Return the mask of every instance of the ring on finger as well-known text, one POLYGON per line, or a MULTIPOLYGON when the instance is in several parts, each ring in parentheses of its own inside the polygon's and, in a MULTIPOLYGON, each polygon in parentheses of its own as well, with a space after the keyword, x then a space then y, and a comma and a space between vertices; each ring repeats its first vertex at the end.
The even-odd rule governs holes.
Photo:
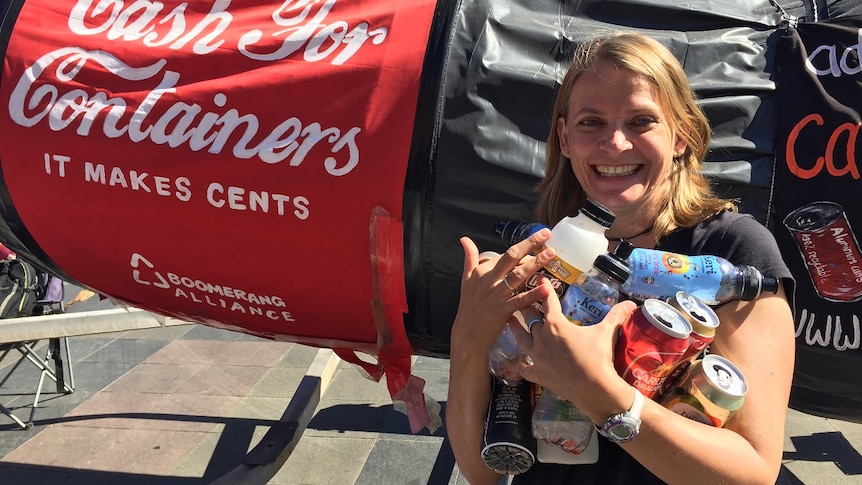
POLYGON ((508 273, 504 276, 503 281, 504 283, 507 288, 511 291, 513 295, 516 294, 516 290, 510 284, 507 279, 508 277, 511 273, 508 273))
POLYGON ((535 323, 542 322, 544 318, 540 317, 535 317, 531 319, 526 323, 526 324, 528 332, 531 332, 532 327, 535 323))

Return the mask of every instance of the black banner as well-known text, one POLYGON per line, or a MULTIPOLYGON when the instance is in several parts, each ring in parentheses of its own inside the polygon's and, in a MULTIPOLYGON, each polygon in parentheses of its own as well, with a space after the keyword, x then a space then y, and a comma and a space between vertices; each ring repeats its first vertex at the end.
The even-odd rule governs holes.
POLYGON ((778 107, 775 183, 775 234, 788 264, 797 279, 796 308, 797 357, 791 406, 805 412, 862 422, 862 359, 860 323, 862 312, 862 251, 858 242, 862 231, 862 206, 859 202, 860 178, 859 160, 862 99, 862 67, 860 63, 862 18, 857 16, 814 23, 803 23, 787 28, 779 42, 776 55, 778 107))

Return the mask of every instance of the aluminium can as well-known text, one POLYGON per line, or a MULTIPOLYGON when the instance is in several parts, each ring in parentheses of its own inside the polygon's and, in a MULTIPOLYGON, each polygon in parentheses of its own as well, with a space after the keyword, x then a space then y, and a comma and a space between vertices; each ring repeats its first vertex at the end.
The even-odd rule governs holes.
POLYGON ((664 381, 681 361, 688 347, 692 327, 684 315, 668 303, 657 299, 647 299, 632 314, 626 322, 622 325, 615 349, 614 364, 619 375, 636 388, 646 397, 653 399, 659 396, 664 381))
POLYGON ((684 358, 689 358, 693 359, 704 350, 712 342, 720 322, 719 318, 713 309, 702 300, 691 294, 684 291, 678 291, 674 296, 668 299, 668 303, 685 316, 691 325, 692 329, 689 347, 684 358))
POLYGON ((530 382, 523 380, 512 386, 507 385, 496 378, 492 378, 491 397, 483 431, 481 456, 487 467, 501 474, 517 475, 526 471, 535 463, 537 451, 537 441, 532 435, 531 422, 533 403, 533 390, 530 382))
POLYGON ((679 291, 666 301, 672 306, 678 310, 687 318, 692 327, 689 342, 689 346, 681 361, 674 369, 664 383, 660 394, 666 394, 681 377, 695 359, 702 354, 714 338, 720 322, 719 318, 713 309, 698 297, 684 291, 679 291))
POLYGON ((679 383, 661 402, 663 406, 690 419, 716 427, 723 427, 734 413, 743 405, 745 396, 748 390, 748 384, 742 372, 730 360, 715 354, 708 354, 702 359, 695 361, 679 383))

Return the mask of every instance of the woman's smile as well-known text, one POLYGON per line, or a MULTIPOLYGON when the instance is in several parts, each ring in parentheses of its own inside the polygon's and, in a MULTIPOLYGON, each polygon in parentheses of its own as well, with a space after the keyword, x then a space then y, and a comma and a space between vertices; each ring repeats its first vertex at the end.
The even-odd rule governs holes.
POLYGON ((633 174, 642 168, 642 165, 629 164, 631 165, 594 165, 593 168, 600 176, 607 177, 619 177, 633 174))

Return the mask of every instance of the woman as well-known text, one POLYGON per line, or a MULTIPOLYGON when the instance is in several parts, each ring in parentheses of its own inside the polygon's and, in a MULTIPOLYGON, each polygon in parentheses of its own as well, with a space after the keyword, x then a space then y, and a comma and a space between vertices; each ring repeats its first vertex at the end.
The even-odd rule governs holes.
MULTIPOLYGON (((744 405, 723 428, 709 427, 674 413, 647 398, 640 415, 640 431, 632 441, 617 444, 600 437, 599 462, 593 465, 560 465, 537 463, 527 472, 514 478, 514 483, 751 483, 774 484, 781 465, 785 418, 794 361, 794 334, 790 300, 794 283, 771 234, 752 217, 736 213, 732 202, 715 197, 700 171, 711 133, 678 60, 658 42, 640 34, 621 33, 595 39, 580 46, 558 93, 547 147, 546 174, 540 186, 539 220, 551 226, 565 215, 574 215, 587 196, 611 209, 617 217, 606 234, 613 243, 624 237, 637 246, 691 254, 710 254, 757 267, 766 275, 782 279, 779 291, 748 302, 728 302, 715 310, 722 323, 709 350, 736 363, 750 384, 744 405)), ((495 483, 502 477, 486 467, 480 456, 481 433, 491 389, 485 353, 515 311, 542 300, 546 319, 527 330, 516 324, 511 328, 532 363, 521 367, 522 377, 547 387, 573 403, 600 428, 612 416, 631 410, 636 390, 618 375, 612 363, 614 338, 619 327, 637 306, 629 300, 615 306, 601 323, 587 327, 573 326, 561 313, 559 300, 548 282, 532 290, 517 294, 509 289, 517 287, 553 257, 553 249, 540 250, 550 233, 545 229, 509 249, 500 257, 480 261, 475 243, 462 237, 465 259, 459 307, 451 332, 450 383, 447 405, 447 431, 461 472, 472 484, 495 483)))

